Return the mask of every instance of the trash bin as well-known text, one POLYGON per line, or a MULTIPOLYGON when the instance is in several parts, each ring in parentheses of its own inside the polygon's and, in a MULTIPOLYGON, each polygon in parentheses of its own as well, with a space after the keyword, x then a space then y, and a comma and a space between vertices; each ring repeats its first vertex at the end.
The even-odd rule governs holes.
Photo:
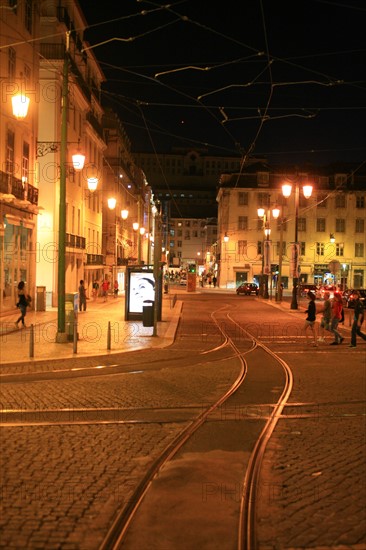
POLYGON ((44 286, 37 286, 36 289, 36 311, 45 311, 46 309, 46 287, 44 286))
POLYGON ((65 317, 66 331, 67 337, 69 341, 73 341, 74 328, 75 322, 77 325, 78 319, 78 293, 65 293, 65 317))
POLYGON ((145 301, 143 304, 143 311, 142 315, 143 325, 145 327, 153 327, 154 325, 154 301, 145 301))

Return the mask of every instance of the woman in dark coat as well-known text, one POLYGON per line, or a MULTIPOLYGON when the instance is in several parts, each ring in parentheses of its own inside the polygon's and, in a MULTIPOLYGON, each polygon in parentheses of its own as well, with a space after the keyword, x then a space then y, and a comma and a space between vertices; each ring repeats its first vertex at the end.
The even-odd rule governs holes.
POLYGON ((21 320, 23 328, 26 328, 25 322, 26 310, 29 304, 29 301, 27 296, 25 292, 25 283, 21 280, 18 285, 18 303, 16 304, 19 308, 21 312, 21 314, 17 321, 15 323, 16 328, 19 328, 18 324, 21 320))

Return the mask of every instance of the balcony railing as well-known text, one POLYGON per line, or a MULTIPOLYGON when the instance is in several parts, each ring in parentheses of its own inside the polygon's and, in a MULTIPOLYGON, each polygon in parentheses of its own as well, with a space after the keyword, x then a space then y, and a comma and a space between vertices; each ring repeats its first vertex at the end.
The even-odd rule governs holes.
POLYGON ((65 245, 72 248, 85 249, 86 247, 86 241, 85 237, 80 236, 67 233, 66 234, 65 245))
POLYGON ((92 112, 87 112, 86 117, 87 120, 91 125, 100 138, 104 141, 104 134, 103 129, 101 125, 97 119, 93 114, 92 112))
POLYGON ((0 171, 0 193, 8 194, 12 194, 16 198, 20 200, 28 200, 31 204, 38 205, 38 194, 39 190, 35 187, 27 183, 22 182, 21 180, 6 172, 0 171))
POLYGON ((94 254, 87 254, 87 258, 86 265, 105 265, 105 259, 104 255, 94 254))

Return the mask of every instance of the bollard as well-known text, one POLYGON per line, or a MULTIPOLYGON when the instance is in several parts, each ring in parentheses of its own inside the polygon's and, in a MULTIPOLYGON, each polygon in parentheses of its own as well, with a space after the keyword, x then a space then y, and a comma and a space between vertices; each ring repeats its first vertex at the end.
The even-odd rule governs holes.
POLYGON ((77 323, 78 322, 74 321, 73 328, 73 353, 77 354, 77 346, 78 334, 77 323))
POLYGON ((107 350, 111 350, 111 323, 109 320, 108 324, 107 337, 107 350))
POLYGON ((29 357, 32 358, 34 357, 34 326, 35 325, 31 324, 30 329, 30 333, 29 352, 29 357))

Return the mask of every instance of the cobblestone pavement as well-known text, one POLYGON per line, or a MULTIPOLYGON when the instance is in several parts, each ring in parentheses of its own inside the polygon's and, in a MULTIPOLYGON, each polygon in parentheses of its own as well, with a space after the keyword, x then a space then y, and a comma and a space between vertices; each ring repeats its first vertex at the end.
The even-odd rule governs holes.
MULTIPOLYGON (((125 300, 123 295, 116 299, 110 298, 106 303, 99 297, 97 301, 89 300, 86 311, 78 313, 77 322, 78 339, 75 350, 72 338, 72 329, 69 342, 60 344, 55 343, 57 328, 57 309, 49 309, 45 311, 28 311, 26 318, 27 329, 16 329, 14 323, 19 313, 18 311, 0 317, 0 365, 19 363, 23 365, 38 361, 63 358, 67 359, 114 354, 139 349, 154 348, 167 346, 173 341, 175 326, 179 319, 181 304, 175 292, 167 295, 163 295, 162 304, 162 320, 157 322, 156 335, 154 335, 154 327, 143 326, 143 321, 125 321, 125 300), (110 349, 108 349, 108 332, 110 328, 110 349), (31 346, 31 325, 33 325, 33 337, 31 346)), ((66 324, 67 333, 70 330, 66 324)), ((1 372, 5 372, 3 367, 1 372)))
MULTIPOLYGON (((14 426, 2 424, 0 441, 1 457, 0 548, 93 550, 98 548, 118 508, 125 506, 139 481, 153 461, 182 428, 186 422, 123 423, 139 409, 184 407, 187 403, 198 409, 218 395, 237 376, 237 365, 224 371, 214 364, 187 365, 173 371, 163 367, 167 357, 171 355, 169 327, 178 323, 181 305, 176 313, 166 300, 166 313, 157 339, 142 342, 147 350, 137 357, 124 353, 128 347, 107 354, 102 349, 98 358, 72 354, 72 344, 61 345, 68 348, 58 361, 49 361, 54 355, 16 362, 11 362, 14 342, 7 347, 6 365, 2 358, 1 375, 83 368, 100 363, 122 369, 111 378, 102 376, 85 378, 76 370, 77 381, 64 378, 55 384, 49 380, 33 379, 20 385, 16 382, 1 385, 1 410, 34 411, 33 420, 45 424, 14 426), (96 411, 96 423, 70 422, 73 412, 85 407, 96 411), (162 366, 152 373, 139 368, 144 361, 162 366), (59 417, 58 425, 46 425, 52 408, 59 417), (112 420, 104 422, 104 409, 112 409, 112 420), (62 422, 68 410, 67 422, 62 422)), ((314 351, 295 348, 276 349, 293 368, 295 381, 290 407, 286 408, 266 451, 260 481, 264 497, 260 501, 258 532, 260 550, 345 548, 359 550, 366 548, 365 504, 365 389, 366 345, 361 345, 351 352, 344 346, 337 353, 323 346, 316 357, 314 351)), ((116 304, 94 308, 99 320, 110 318, 109 310, 116 304)), ((5 338, 18 337, 12 333, 5 338)))
POLYGON ((295 379, 289 405, 285 410, 267 447, 262 467, 258 520, 259 548, 265 550, 314 548, 319 549, 339 548, 366 549, 366 425, 365 420, 366 358, 365 348, 355 357, 350 357, 347 349, 343 348, 331 362, 322 356, 313 356, 307 364, 300 364, 296 351, 282 356, 292 367, 295 379))

